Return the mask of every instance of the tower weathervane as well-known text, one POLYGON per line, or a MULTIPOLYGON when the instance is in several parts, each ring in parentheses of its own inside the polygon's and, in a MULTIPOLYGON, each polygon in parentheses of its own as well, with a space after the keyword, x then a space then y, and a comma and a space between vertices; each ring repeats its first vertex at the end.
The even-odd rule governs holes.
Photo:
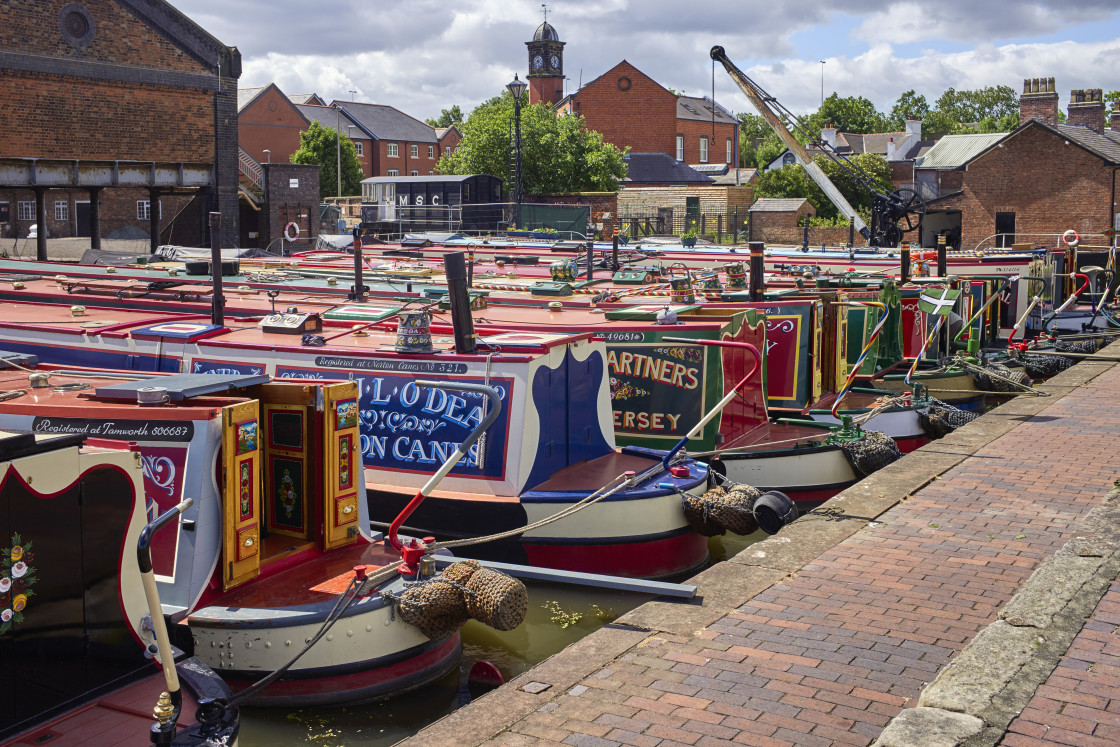
POLYGON ((544 21, 546 24, 549 10, 547 5, 543 2, 541 5, 543 11, 544 21))

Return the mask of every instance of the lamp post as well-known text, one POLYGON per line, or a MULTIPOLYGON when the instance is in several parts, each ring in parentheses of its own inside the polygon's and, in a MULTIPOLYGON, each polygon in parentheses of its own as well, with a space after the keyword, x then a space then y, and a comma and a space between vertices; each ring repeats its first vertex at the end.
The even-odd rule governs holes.
POLYGON ((336 101, 334 107, 336 111, 336 156, 337 196, 341 197, 341 142, 340 111, 340 107, 336 101))
MULTIPOLYGON (((522 196, 522 164, 520 122, 520 100, 527 87, 526 83, 519 80, 515 73, 514 80, 507 84, 507 89, 514 98, 515 110, 515 166, 514 191, 515 203, 520 207, 522 196)), ((520 220, 520 212, 518 208, 517 220, 520 220)))
POLYGON ((266 155, 266 159, 267 159, 266 163, 270 164, 270 153, 271 153, 270 149, 264 149, 263 151, 266 155))
POLYGON ((820 60, 821 68, 821 104, 823 107, 824 97, 824 73, 826 61, 824 60, 820 60))

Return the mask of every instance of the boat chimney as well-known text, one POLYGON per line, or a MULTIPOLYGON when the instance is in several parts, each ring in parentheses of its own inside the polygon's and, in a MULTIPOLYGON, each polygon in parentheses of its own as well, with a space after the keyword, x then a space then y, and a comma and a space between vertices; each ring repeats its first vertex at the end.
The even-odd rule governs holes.
POLYGON ((749 301, 754 302, 762 302, 764 294, 764 243, 755 241, 748 244, 750 253, 749 288, 749 301))
POLYGON ((369 290, 364 284, 363 279, 363 256, 360 231, 360 228, 356 227, 353 230, 353 239, 352 248, 354 260, 354 283, 348 296, 348 300, 358 302, 363 301, 365 292, 369 290))
POLYGON ((446 253, 444 257, 445 276, 448 288, 456 352, 462 354, 475 353, 477 348, 477 337, 474 330, 467 285, 465 255, 462 251, 446 253))
POLYGON ((221 212, 209 212, 209 218, 211 253, 211 273, 213 286, 212 299, 212 324, 216 326, 224 326, 223 270, 222 264, 220 234, 221 212))

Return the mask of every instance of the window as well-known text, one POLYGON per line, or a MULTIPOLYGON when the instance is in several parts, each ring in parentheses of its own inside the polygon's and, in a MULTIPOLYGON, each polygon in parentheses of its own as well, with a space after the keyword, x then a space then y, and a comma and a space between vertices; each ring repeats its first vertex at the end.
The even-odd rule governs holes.
MULTIPOLYGON (((139 200, 137 203, 137 220, 147 221, 151 219, 150 210, 150 200, 139 200)), ((161 202, 157 200, 157 217, 162 218, 161 202)))
POLYGON ((429 145, 428 148, 428 158, 432 160, 435 156, 435 146, 433 145, 429 145))
POLYGON ((55 201, 54 206, 54 216, 56 221, 68 221, 68 209, 69 205, 67 201, 55 201))
POLYGON ((684 160, 684 135, 676 135, 676 160, 680 161, 684 160))
POLYGON ((387 143, 387 157, 398 157, 398 143, 387 143))
POLYGON ((418 144, 410 144, 410 157, 414 158, 418 158, 418 144))
POLYGON ((732 138, 728 138, 726 142, 726 158, 725 162, 730 165, 733 161, 732 156, 732 138))
POLYGON ((700 137, 700 152, 699 163, 708 163, 708 137, 700 137))
POLYGON ((357 140, 358 141, 353 141, 356 153, 359 156, 364 156, 364 145, 363 141, 357 140))
POLYGON ((18 214, 18 220, 25 221, 30 221, 35 220, 35 203, 32 201, 19 201, 17 206, 18 214))
POLYGON ((394 176, 399 176, 399 170, 397 169, 389 169, 387 173, 387 176, 396 177, 394 176))
POLYGON ((419 176, 419 170, 417 169, 412 169, 411 172, 411 176, 419 176))
POLYGON ((434 170, 429 170, 428 176, 434 176, 435 174, 434 170))

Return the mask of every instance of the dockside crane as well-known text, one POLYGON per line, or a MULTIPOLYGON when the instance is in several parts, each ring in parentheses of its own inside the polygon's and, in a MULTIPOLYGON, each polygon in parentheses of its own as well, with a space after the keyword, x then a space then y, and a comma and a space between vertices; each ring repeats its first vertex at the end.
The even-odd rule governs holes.
POLYGON ((769 94, 731 62, 722 46, 713 46, 710 52, 711 59, 721 64, 759 113, 799 161, 812 179, 844 216, 854 222, 855 227, 873 247, 896 247, 905 235, 919 227, 925 211, 924 203, 918 194, 912 190, 903 188, 888 192, 869 174, 836 150, 833 146, 814 133, 795 115, 769 94), (812 158, 794 133, 801 135, 852 176, 855 181, 872 193, 871 226, 867 226, 844 196, 812 158))

